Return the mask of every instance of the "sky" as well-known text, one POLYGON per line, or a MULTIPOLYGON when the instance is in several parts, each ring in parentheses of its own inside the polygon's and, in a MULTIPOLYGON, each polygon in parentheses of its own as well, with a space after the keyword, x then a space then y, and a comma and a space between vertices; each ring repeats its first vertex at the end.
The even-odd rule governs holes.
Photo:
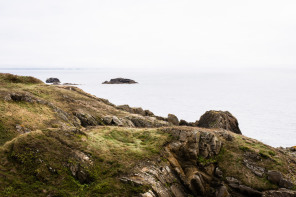
POLYGON ((247 67, 279 67, 296 68, 296 0, 211 0, 207 1, 199 0, 86 0, 0 0, 0 68, 21 67, 130 67, 143 68, 147 67, 164 68, 180 68, 197 69, 203 67, 234 67, 238 68, 247 67))

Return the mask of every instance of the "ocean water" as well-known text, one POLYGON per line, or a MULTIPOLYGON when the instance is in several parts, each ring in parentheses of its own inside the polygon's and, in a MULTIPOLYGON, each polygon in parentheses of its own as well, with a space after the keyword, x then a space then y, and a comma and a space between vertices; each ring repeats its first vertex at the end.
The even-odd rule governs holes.
POLYGON ((103 68, 99 69, 82 69, 66 70, 68 69, 44 70, 33 69, 27 70, 23 69, 13 70, 5 69, 0 72, 10 73, 28 76, 34 76, 44 81, 49 77, 57 77, 63 82, 78 83, 80 88, 98 97, 104 98, 117 105, 127 104, 133 107, 140 107, 151 110, 155 115, 166 116, 169 112, 177 115, 179 119, 190 121, 198 120, 203 113, 209 110, 218 110, 229 111, 238 119, 239 125, 243 134, 261 141, 269 145, 276 147, 280 146, 287 147, 296 145, 296 70, 277 69, 231 70, 226 71, 222 70, 204 70, 188 71, 148 69, 144 70, 126 69, 112 69, 103 68), (130 78, 136 80, 139 84, 119 85, 103 85, 102 82, 117 77, 130 78))

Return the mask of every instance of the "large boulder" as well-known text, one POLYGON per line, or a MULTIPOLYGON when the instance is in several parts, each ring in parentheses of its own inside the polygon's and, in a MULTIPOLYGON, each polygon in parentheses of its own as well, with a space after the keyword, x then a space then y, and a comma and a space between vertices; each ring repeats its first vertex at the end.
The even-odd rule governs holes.
POLYGON ((267 179, 272 183, 279 185, 281 188, 285 188, 290 189, 294 187, 293 183, 290 181, 284 178, 281 172, 276 171, 272 170, 271 170, 267 172, 267 179))
POLYGON ((239 125, 237 120, 230 112, 226 111, 218 111, 210 110, 212 111, 207 111, 206 113, 202 115, 198 123, 199 128, 200 127, 209 128, 220 128, 228 130, 238 134, 242 134, 239 128, 239 125))
POLYGON ((138 82, 135 81, 130 79, 120 78, 113 78, 115 79, 111 79, 110 81, 106 81, 102 83, 104 84, 133 84, 138 82))
POLYGON ((73 115, 77 117, 80 121, 82 126, 84 127, 89 126, 95 126, 100 124, 93 116, 87 113, 74 112, 73 115))
POLYGON ((60 80, 57 78, 51 78, 53 77, 46 79, 46 83, 60 83, 60 80))
POLYGON ((173 124, 174 125, 179 125, 179 121, 177 117, 173 114, 168 114, 168 122, 173 124))
POLYGON ((186 121, 182 119, 181 119, 179 123, 180 126, 190 126, 190 124, 186 121))
POLYGON ((6 101, 9 101, 22 102, 22 101, 25 102, 33 103, 36 102, 37 99, 30 95, 31 94, 25 93, 10 93, 12 94, 8 94, 5 98, 6 101))

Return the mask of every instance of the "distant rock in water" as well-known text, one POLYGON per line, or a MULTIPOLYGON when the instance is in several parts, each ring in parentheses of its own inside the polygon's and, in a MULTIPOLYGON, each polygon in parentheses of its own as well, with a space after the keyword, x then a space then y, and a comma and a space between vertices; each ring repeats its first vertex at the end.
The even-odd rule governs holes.
POLYGON ((135 81, 130 79, 120 78, 115 78, 113 79, 109 80, 111 81, 106 81, 101 84, 133 84, 138 82, 135 81))
POLYGON ((57 78, 48 78, 46 81, 46 83, 56 83, 54 84, 59 83, 60 83, 60 80, 57 78))
POLYGON ((242 134, 239 128, 237 119, 229 112, 228 111, 222 112, 224 111, 218 111, 210 110, 212 111, 207 111, 206 113, 202 115, 198 123, 199 128, 200 127, 209 128, 220 128, 228 130, 238 134, 242 134))

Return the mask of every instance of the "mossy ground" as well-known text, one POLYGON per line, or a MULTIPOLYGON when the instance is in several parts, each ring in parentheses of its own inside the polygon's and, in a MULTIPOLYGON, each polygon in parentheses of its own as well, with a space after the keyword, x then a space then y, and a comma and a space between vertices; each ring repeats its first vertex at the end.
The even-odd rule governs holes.
MULTIPOLYGON (((12 93, 25 93, 37 99, 51 103, 56 107, 71 115, 77 110, 81 110, 97 118, 107 115, 123 117, 131 114, 118 110, 111 105, 100 100, 74 87, 44 85, 40 80, 34 78, 3 74, 0 73, 0 189, 0 196, 128 196, 133 196, 143 191, 147 191, 146 186, 138 186, 122 183, 119 178, 124 175, 130 173, 132 168, 136 165, 147 160, 152 160, 160 156, 160 152, 164 144, 172 138, 158 129, 136 129, 116 127, 107 127, 101 126, 84 129, 82 133, 64 129, 72 127, 71 122, 60 118, 56 111, 48 105, 35 102, 11 101, 4 100, 6 96, 12 93), (88 183, 81 183, 72 173, 70 167, 77 164, 81 166, 90 175, 88 183), (74 155, 77 151, 82 152, 90 157, 92 164, 83 163, 74 155), (23 135, 17 131, 16 124, 32 131, 23 135)), ((243 136, 234 134, 234 141, 225 141, 221 153, 216 157, 209 160, 199 157, 198 161, 204 165, 218 162, 225 176, 231 176, 240 179, 244 184, 260 190, 277 188, 267 180, 266 177, 260 178, 253 174, 243 163, 244 152, 253 152, 259 154, 262 160, 256 164, 270 170, 279 170, 287 177, 296 182, 295 165, 290 163, 286 155, 273 148, 243 136)))
POLYGON ((0 132, 0 145, 22 133, 17 133, 16 125, 22 125, 31 130, 42 129, 54 127, 59 127, 60 128, 66 125, 70 127, 73 122, 73 113, 77 111, 89 114, 99 120, 105 115, 128 116, 127 112, 125 112, 118 110, 112 106, 105 103, 89 94, 86 93, 76 87, 47 85, 37 79, 30 77, 19 76, 8 74, 0 74, 0 125, 1 123, 0 132), (62 119, 53 108, 44 103, 42 104, 34 102, 14 101, 6 100, 6 97, 13 93, 28 95, 36 100, 40 100, 50 104, 70 115, 69 121, 62 119))
POLYGON ((156 129, 128 129, 116 127, 97 127, 87 131, 83 134, 68 133, 59 129, 41 130, 22 135, 7 143, 1 148, 0 155, 2 159, 0 166, 0 196, 45 196, 49 194, 56 196, 132 196, 148 189, 146 186, 136 186, 123 183, 119 180, 119 177, 130 172, 133 167, 140 162, 157 157, 161 147, 171 138, 167 135, 156 129), (68 166, 79 161, 72 155, 75 150, 81 151, 90 156, 92 164, 85 164, 85 168, 90 174, 90 183, 86 184, 80 183, 71 173, 68 166))
POLYGON ((296 175, 295 172, 288 169, 296 169, 296 165, 289 162, 289 158, 284 154, 274 148, 264 144, 256 140, 252 139, 239 135, 234 134, 234 139, 230 142, 228 141, 224 143, 223 151, 220 154, 217 160, 221 169, 224 173, 224 177, 234 177, 242 181, 246 185, 259 190, 275 189, 278 187, 268 181, 266 175, 262 177, 257 176, 249 169, 245 166, 243 161, 244 157, 244 153, 248 152, 256 154, 260 157, 259 161, 252 161, 257 166, 265 168, 267 170, 276 170, 281 172, 287 177, 292 180, 295 180, 296 175))

